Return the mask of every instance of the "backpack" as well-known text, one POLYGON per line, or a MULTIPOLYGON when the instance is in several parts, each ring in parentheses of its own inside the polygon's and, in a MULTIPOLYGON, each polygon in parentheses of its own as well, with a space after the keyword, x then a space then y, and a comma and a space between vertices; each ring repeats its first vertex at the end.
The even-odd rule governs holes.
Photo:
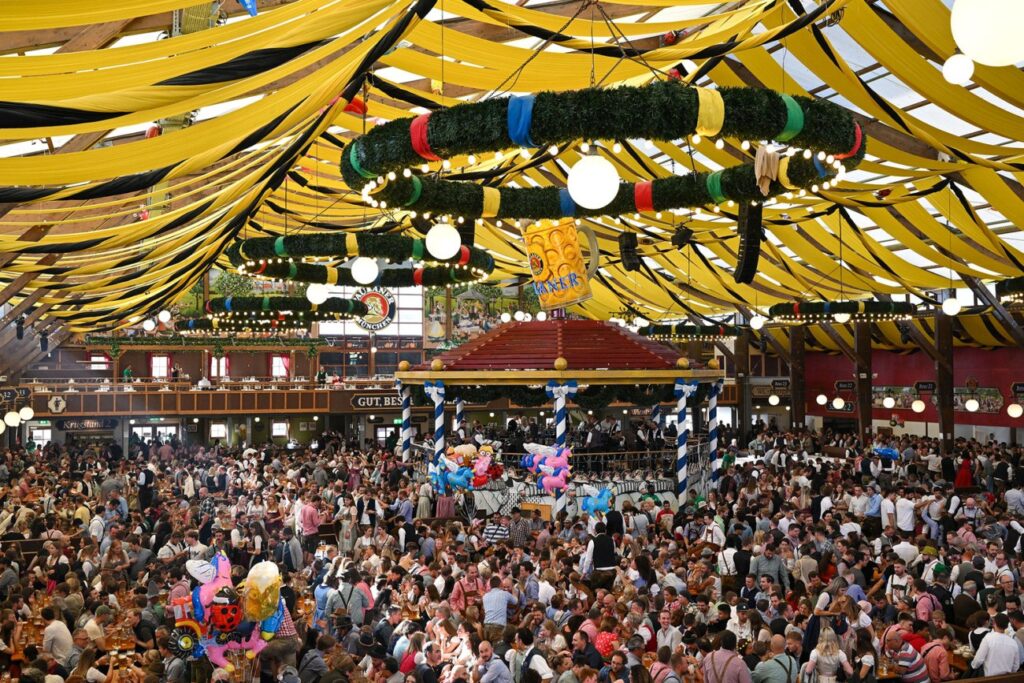
POLYGON ((152 488, 154 484, 155 480, 155 476, 151 469, 150 470, 148 467, 143 470, 143 479, 144 483, 143 485, 147 488, 152 488))
POLYGON ((953 598, 950 592, 945 588, 936 584, 927 587, 927 593, 933 597, 945 615, 950 618, 953 613, 953 598))

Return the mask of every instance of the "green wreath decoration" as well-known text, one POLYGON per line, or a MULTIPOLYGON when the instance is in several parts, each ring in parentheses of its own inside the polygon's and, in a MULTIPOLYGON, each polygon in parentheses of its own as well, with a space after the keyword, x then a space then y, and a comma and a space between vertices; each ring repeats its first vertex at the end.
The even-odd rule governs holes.
POLYGON ((327 341, 318 337, 308 338, 275 336, 268 338, 246 338, 203 336, 161 335, 125 338, 106 335, 86 335, 84 342, 86 346, 110 345, 112 354, 116 347, 119 355, 122 342, 134 346, 172 346, 205 347, 217 343, 230 347, 261 346, 280 348, 306 348, 312 346, 320 347, 328 345, 327 341))
POLYGON ((545 93, 462 104, 421 116, 394 120, 353 139, 342 151, 340 169, 347 186, 361 191, 366 201, 419 212, 485 218, 555 219, 574 216, 617 215, 719 204, 728 201, 761 201, 791 191, 815 190, 833 181, 842 168, 855 169, 866 153, 866 136, 848 111, 828 101, 788 95, 757 88, 698 89, 676 81, 658 81, 644 86, 545 93), (693 173, 637 183, 620 183, 615 199, 601 209, 586 209, 575 204, 564 188, 494 188, 466 181, 445 180, 414 174, 411 166, 456 155, 495 152, 512 147, 563 146, 577 140, 646 138, 669 141, 696 134, 714 138, 733 137, 749 140, 774 140, 805 149, 804 154, 780 157, 778 179, 772 181, 767 196, 759 191, 753 162, 710 173, 693 173))
POLYGON ((275 335, 283 333, 296 333, 308 331, 308 324, 297 320, 292 320, 287 317, 266 317, 257 318, 235 319, 205 318, 192 318, 175 321, 175 330, 183 335, 206 335, 205 340, 207 345, 210 339, 209 334, 219 332, 231 334, 238 333, 271 333, 275 335))
POLYGON ((651 325, 639 329, 639 334, 660 341, 680 341, 684 342, 697 341, 721 341, 738 337, 740 331, 738 327, 730 325, 665 324, 663 325, 651 325))
POLYGON ((296 317, 308 320, 347 319, 366 315, 369 309, 365 303, 355 299, 329 298, 321 304, 313 304, 306 297, 264 296, 260 297, 234 297, 212 298, 206 303, 205 309, 209 318, 229 319, 254 318, 282 318, 296 317))
MULTIPOLYGON (((377 280, 371 286, 397 288, 417 286, 432 287, 444 287, 459 284, 465 284, 485 281, 494 269, 483 270, 454 267, 432 267, 404 268, 381 269, 377 280)), ((353 278, 350 267, 337 267, 303 263, 271 263, 267 262, 245 272, 248 276, 262 279, 327 284, 354 287, 368 286, 358 282, 353 278)))
POLYGON ((304 234, 247 239, 231 245, 226 252, 230 261, 241 274, 329 284, 346 284, 341 280, 344 269, 324 267, 323 271, 305 269, 302 260, 366 257, 385 260, 388 264, 412 261, 436 268, 396 269, 402 274, 395 277, 411 284, 425 284, 428 278, 441 284, 448 284, 486 279, 493 271, 495 266, 493 258, 487 251, 463 244, 458 254, 448 261, 437 261, 427 252, 424 239, 400 235, 380 235, 350 232, 341 234, 327 233, 304 234), (451 271, 464 271, 456 281, 452 279, 451 271), (304 280, 308 277, 324 277, 324 280, 304 280), (281 273, 268 276, 268 272, 281 273), (441 282, 447 276, 448 282, 441 282))
POLYGON ((826 323, 902 321, 911 319, 917 313, 917 305, 907 302, 857 301, 828 301, 824 302, 808 302, 782 303, 771 306, 769 310, 769 317, 776 322, 794 324, 811 324, 826 323), (836 315, 848 317, 836 320, 836 315))

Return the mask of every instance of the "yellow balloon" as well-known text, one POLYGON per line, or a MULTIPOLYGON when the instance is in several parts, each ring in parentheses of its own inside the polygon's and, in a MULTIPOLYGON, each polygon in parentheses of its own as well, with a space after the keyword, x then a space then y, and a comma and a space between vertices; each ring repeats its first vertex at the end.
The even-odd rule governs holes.
POLYGON ((244 611, 246 619, 257 622, 261 621, 273 615, 277 610, 280 596, 281 578, 277 565, 273 562, 263 561, 253 566, 249 571, 245 582, 244 595, 244 611))

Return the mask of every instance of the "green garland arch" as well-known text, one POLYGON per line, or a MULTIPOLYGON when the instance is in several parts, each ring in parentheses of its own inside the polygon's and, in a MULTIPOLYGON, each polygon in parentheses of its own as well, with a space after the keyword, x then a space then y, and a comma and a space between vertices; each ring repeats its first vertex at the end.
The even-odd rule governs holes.
POLYGON ((769 310, 769 317, 776 322, 796 324, 832 323, 836 314, 849 315, 849 322, 872 322, 909 320, 917 313, 916 304, 905 302, 857 301, 838 301, 822 302, 811 302, 782 303, 771 306, 769 310))
POLYGON ((739 337, 740 327, 728 325, 663 324, 665 325, 651 325, 639 329, 639 334, 660 341, 718 341, 739 337))
MULTIPOLYGON (((692 135, 707 123, 701 104, 707 94, 677 81, 657 81, 645 86, 539 93, 525 106, 512 97, 463 104, 434 112, 424 124, 424 117, 397 119, 352 140, 342 151, 340 169, 348 187, 373 194, 373 200, 423 213, 450 214, 467 217, 554 219, 570 216, 617 215, 719 204, 725 201, 763 201, 752 162, 711 173, 696 173, 657 179, 650 183, 621 183, 613 201, 601 209, 591 210, 575 205, 563 188, 498 188, 500 202, 492 198, 485 217, 485 187, 472 182, 444 180, 404 172, 426 159, 498 151, 516 146, 541 147, 569 144, 576 140, 645 138, 669 141, 692 135), (516 130, 510 134, 509 118, 516 130)), ((786 95, 760 88, 721 88, 721 126, 713 137, 735 137, 751 140, 775 140, 826 155, 822 162, 816 154, 786 157, 788 184, 773 180, 768 197, 834 180, 838 169, 828 163, 828 157, 842 158, 847 170, 857 167, 866 153, 866 136, 848 111, 828 101, 786 95)))
POLYGON ((264 296, 262 297, 233 297, 211 298, 205 305, 207 314, 222 318, 254 318, 280 316, 303 317, 308 320, 359 317, 366 315, 368 311, 367 304, 355 299, 329 298, 321 304, 313 304, 305 297, 264 296))
POLYGON ((1024 303, 1024 277, 1020 277, 999 281, 995 284, 995 293, 1002 303, 1017 304, 1024 303))
POLYGON ((393 268, 381 269, 378 279, 371 286, 356 282, 352 275, 350 267, 337 267, 303 263, 273 263, 261 264, 256 268, 243 270, 244 274, 254 277, 275 280, 328 284, 353 287, 376 286, 395 288, 418 286, 439 287, 484 281, 494 270, 481 271, 454 267, 393 268))

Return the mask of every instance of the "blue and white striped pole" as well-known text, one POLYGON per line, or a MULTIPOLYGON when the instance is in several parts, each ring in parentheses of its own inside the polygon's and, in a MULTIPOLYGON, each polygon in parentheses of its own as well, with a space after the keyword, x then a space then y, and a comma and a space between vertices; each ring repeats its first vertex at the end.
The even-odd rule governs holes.
POLYGON ((411 423, 411 389, 408 387, 404 387, 401 380, 395 379, 395 386, 401 401, 402 417, 401 435, 402 443, 401 458, 402 462, 408 462, 411 455, 412 432, 411 423))
POLYGON ((464 420, 465 410, 465 403, 461 397, 456 397, 455 402, 455 433, 457 434, 460 426, 464 420))
POLYGON ((662 426, 662 412, 660 404, 655 404, 652 409, 650 418, 660 430, 662 426))
POLYGON ((687 470, 688 463, 687 448, 687 443, 690 430, 690 426, 687 422, 686 406, 689 399, 697 389, 698 385, 694 380, 677 379, 675 383, 674 394, 677 400, 676 410, 677 414, 677 451, 676 464, 677 486, 677 502, 681 507, 685 504, 688 487, 687 470))
POLYGON ((435 450, 434 463, 440 462, 441 458, 445 451, 445 429, 444 412, 445 390, 443 381, 433 381, 427 380, 424 385, 426 394, 430 397, 434 404, 434 446, 435 450))
POLYGON ((546 387, 547 396, 554 400, 556 427, 555 445, 561 447, 565 446, 567 438, 568 421, 567 398, 576 396, 578 389, 578 383, 573 379, 564 384, 560 384, 554 380, 550 380, 546 387))
POLYGON ((720 474, 719 470, 720 466, 718 455, 718 422, 717 409, 718 397, 721 391, 723 384, 723 380, 719 380, 712 386, 708 401, 709 441, 709 460, 711 472, 711 480, 713 483, 718 481, 720 474))

